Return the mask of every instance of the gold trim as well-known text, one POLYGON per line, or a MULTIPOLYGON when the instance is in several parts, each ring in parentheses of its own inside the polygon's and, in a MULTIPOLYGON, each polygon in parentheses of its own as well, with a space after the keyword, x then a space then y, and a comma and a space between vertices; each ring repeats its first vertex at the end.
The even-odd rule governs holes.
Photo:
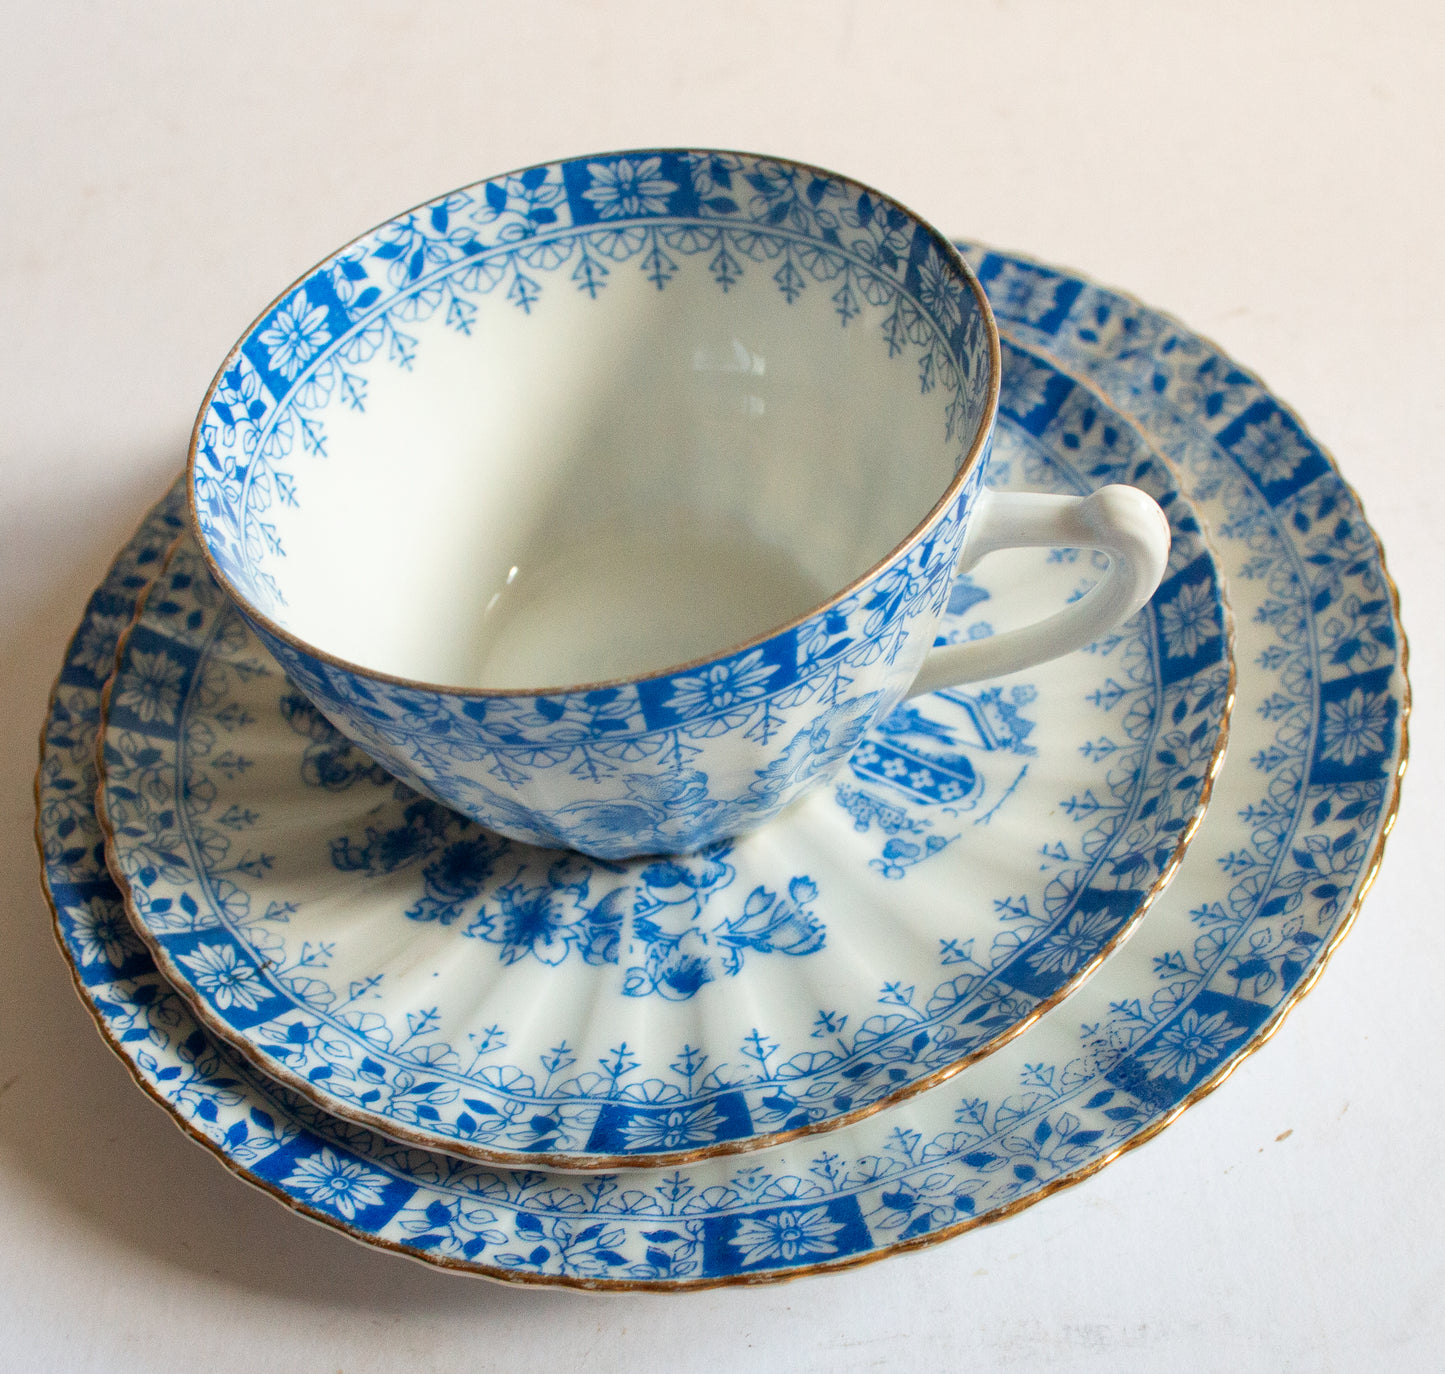
MULTIPOLYGON (((95 754, 97 777, 95 812, 104 835, 107 866, 121 896, 129 920, 167 980, 182 997, 199 1023, 257 1070, 331 1116, 354 1123, 394 1141, 474 1163, 518 1169, 546 1169, 564 1173, 621 1172, 670 1168, 766 1149, 849 1126, 937 1086, 1003 1048, 1078 989, 1127 939, 1173 878, 1206 813, 1225 756, 1237 685, 1234 621, 1223 564, 1206 530, 1199 534, 1215 565, 1223 611, 1227 681, 1219 732, 1206 767, 1198 799, 1167 862, 1130 916, 1086 964, 1024 1017, 958 1059, 896 1089, 878 1101, 790 1130, 757 1134, 684 1150, 634 1155, 501 1151, 460 1141, 448 1141, 325 1094, 313 1082, 271 1058, 214 1013, 137 912, 131 885, 120 864, 115 836, 106 805, 107 776, 104 749, 113 676, 103 687, 95 754)), ((1137 423, 1118 409, 1093 385, 1060 367, 1056 370, 1099 400, 1126 424, 1183 492, 1173 465, 1137 423)), ((118 640, 115 661, 118 670, 133 630, 140 622, 154 582, 139 595, 132 619, 118 640)), ((1050 355, 1009 337, 1010 345, 1053 366, 1050 355)), ((163 577, 181 541, 176 539, 167 550, 156 576, 163 577)))
POLYGON ((726 658, 765 642, 832 608, 921 542, 942 519, 993 432, 997 417, 1002 365, 997 324, 985 290, 953 242, 920 215, 896 199, 850 176, 786 157, 733 150, 675 147, 619 150, 577 155, 503 172, 432 197, 369 228, 320 259, 267 304, 230 349, 207 390, 192 430, 185 472, 186 515, 206 566, 228 596, 267 632, 306 656, 369 680, 449 697, 495 699, 582 693, 660 679, 726 658), (217 386, 261 321, 324 265, 394 221, 452 195, 541 166, 551 167, 588 158, 658 155, 691 154, 769 161, 837 180, 899 210, 931 237, 941 256, 963 277, 981 310, 988 342, 989 374, 983 415, 971 445, 939 499, 912 531, 884 557, 818 605, 789 620, 732 645, 692 659, 645 673, 581 684, 506 689, 450 686, 383 672, 336 656, 291 633, 263 613, 233 584, 213 558, 199 519, 195 493, 196 456, 203 422, 217 386))
MULTIPOLYGON (((213 1154, 227 1170, 299 1215, 339 1232, 370 1248, 391 1252, 420 1264, 516 1286, 561 1287, 598 1291, 690 1292, 725 1287, 752 1287, 786 1282, 820 1273, 855 1269, 898 1254, 917 1251, 1015 1215, 1042 1200, 1086 1180, 1127 1153, 1152 1140, 1190 1108, 1211 1094, 1243 1063, 1271 1039, 1317 981, 1351 929, 1375 879, 1398 814, 1401 787, 1408 763, 1412 694, 1408 676, 1409 649, 1401 618, 1398 588, 1388 568, 1382 543, 1368 520, 1357 492, 1343 477, 1331 451, 1314 440, 1353 499, 1372 536, 1400 639, 1399 666, 1401 679, 1400 752, 1380 832, 1352 904, 1311 970, 1265 1021, 1250 1042, 1160 1118, 1104 1156, 987 1215, 839 1261, 765 1275, 740 1275, 694 1280, 624 1282, 558 1275, 525 1275, 503 1269, 426 1254, 379 1237, 365 1235, 347 1223, 292 1199, 227 1157, 216 1144, 186 1121, 140 1074, 98 1016, 66 948, 46 869, 39 811, 41 776, 38 768, 35 783, 37 810, 35 833, 44 893, 52 914, 52 930, 79 997, 109 1048, 117 1055, 141 1090, 158 1103, 181 1131, 213 1154)), ((1214 347, 1224 357, 1230 357, 1211 340, 1125 292, 1114 292, 1214 347)), ((41 768, 45 760, 45 739, 59 686, 58 673, 40 735, 41 768)), ((1256 375, 1240 368, 1297 421, 1298 415, 1277 399, 1256 375)), ((1069 273, 1091 285, 1098 285, 1080 273, 1069 273)), ((62 663, 68 660, 73 633, 62 663)))

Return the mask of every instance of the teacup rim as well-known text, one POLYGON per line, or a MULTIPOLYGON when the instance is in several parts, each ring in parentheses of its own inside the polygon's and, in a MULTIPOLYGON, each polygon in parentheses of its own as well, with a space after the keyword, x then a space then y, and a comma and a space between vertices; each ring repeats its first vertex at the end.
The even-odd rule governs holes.
POLYGON ((227 595, 257 627, 306 657, 366 680, 426 693, 469 699, 546 698, 583 695, 659 680, 722 662, 765 643, 836 606, 925 539, 943 517, 981 457, 997 420, 1001 389, 1002 365, 1000 334, 992 307, 979 279, 952 240, 900 199, 850 175, 786 155, 684 145, 599 150, 540 160, 480 177, 399 210, 350 238, 311 264, 264 305, 227 351, 205 392, 189 437, 185 474, 187 522, 208 571, 227 595), (937 501, 896 545, 853 579, 804 612, 735 643, 695 658, 642 673, 581 683, 531 687, 473 687, 453 685, 386 672, 337 655, 283 627, 260 609, 228 576, 214 556, 200 518, 196 493, 196 462, 202 428, 220 383, 260 324, 324 266, 387 225, 473 187, 519 175, 538 167, 551 167, 580 160, 683 154, 732 157, 775 162, 852 185, 901 212, 928 234, 942 257, 969 286, 981 311, 988 348, 988 374, 983 415, 968 450, 937 501))

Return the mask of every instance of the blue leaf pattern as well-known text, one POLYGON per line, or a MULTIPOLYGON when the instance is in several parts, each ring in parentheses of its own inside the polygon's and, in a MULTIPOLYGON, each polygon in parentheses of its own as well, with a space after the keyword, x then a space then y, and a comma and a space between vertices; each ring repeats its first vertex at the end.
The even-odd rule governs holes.
MULTIPOLYGON (((1250 455, 1215 445, 1214 437, 1268 394, 1211 346, 1133 301, 1032 263, 974 251, 1005 325, 1061 353, 1137 409, 1199 490, 1214 534, 1238 569, 1237 608, 1257 632, 1260 711, 1235 725, 1245 740, 1226 772, 1239 825, 1188 860, 1190 904, 1165 897, 1134 937, 1157 972, 1104 972, 1084 991, 1100 1015, 1041 1057, 1026 1039, 915 1103, 833 1134, 751 1157, 618 1177, 491 1169, 406 1149, 337 1121, 283 1090, 199 1029, 146 954, 121 950, 122 964, 90 956, 73 913, 95 900, 120 913, 89 802, 96 781, 91 758, 106 647, 181 527, 182 495, 175 489, 130 542, 89 605, 50 706, 39 781, 39 830, 59 934, 92 1012, 146 1089, 236 1171, 325 1220, 338 1215, 283 1181, 324 1148, 392 1180, 385 1207, 364 1213, 355 1234, 417 1256, 500 1277, 671 1288, 738 1275, 742 1252, 729 1241, 751 1220, 843 1201, 857 1210, 853 1226, 825 1237, 852 1255, 885 1253, 901 1242, 943 1238, 1090 1171, 1213 1080, 1130 1068, 1193 1010, 1195 1031, 1223 1011, 1240 1035, 1196 1074, 1223 1073, 1267 1031, 1338 935, 1366 874, 1393 799, 1404 683, 1390 594, 1372 533, 1331 465, 1275 506, 1249 474, 1250 455), (1341 779, 1343 761, 1313 750, 1326 717, 1311 704, 1316 680, 1347 704, 1362 674, 1383 669, 1390 720, 1382 750, 1356 756, 1373 774, 1341 779)), ((748 1278, 781 1277, 832 1256, 761 1259, 748 1278)))

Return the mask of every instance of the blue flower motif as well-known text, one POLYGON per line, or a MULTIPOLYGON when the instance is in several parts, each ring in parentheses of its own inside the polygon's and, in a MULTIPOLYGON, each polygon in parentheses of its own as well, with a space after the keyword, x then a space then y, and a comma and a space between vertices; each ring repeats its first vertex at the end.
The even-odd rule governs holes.
POLYGON ((496 890, 500 910, 496 915, 484 908, 464 933, 501 946, 501 962, 512 964, 530 955, 549 965, 559 965, 575 947, 587 963, 615 963, 621 923, 621 902, 626 889, 615 888, 590 907, 586 905, 587 881, 565 887, 549 885, 530 887, 518 881, 496 890))
POLYGON ((655 807, 641 800, 624 798, 613 801, 577 803, 563 809, 557 817, 559 834, 562 839, 580 847, 589 846, 596 848, 604 840, 626 841, 629 837, 649 832, 661 818, 662 813, 655 807))
POLYGON ((118 687, 115 703, 145 724, 174 724, 185 674, 185 667, 162 650, 147 652, 137 650, 132 657, 133 670, 118 687))
POLYGON ((713 664, 699 674, 679 677, 673 680, 671 696, 665 704, 681 717, 691 717, 736 706, 765 694, 767 683, 774 671, 773 667, 763 661, 762 649, 757 649, 740 658, 713 664))
POLYGON ((1055 307, 1060 279, 1023 265, 1005 262, 988 284, 989 297, 998 313, 1031 324, 1037 324, 1055 307))
POLYGON ((1184 1013, 1176 1024, 1161 1034, 1153 1047, 1139 1055, 1139 1062, 1147 1068, 1150 1080, 1168 1076, 1183 1082, 1191 1081, 1200 1065, 1217 1060, 1238 1034, 1239 1029, 1222 1010, 1204 1018, 1192 1008, 1184 1013))
POLYGON ((665 213, 668 207, 668 197, 678 189, 676 184, 661 175, 661 160, 657 157, 649 157, 637 162, 623 157, 609 163, 590 162, 587 167, 592 183, 582 194, 594 204, 602 219, 665 213))
POLYGON ((675 1109, 659 1115, 637 1116, 627 1121, 621 1128, 630 1150, 638 1152, 674 1150, 710 1143, 717 1139, 724 1120, 713 1104, 707 1103, 699 1107, 675 1109))
POLYGON ((1206 581, 1184 584, 1174 598, 1158 608, 1160 627, 1165 639, 1167 657, 1188 659, 1197 653, 1202 644, 1215 637, 1219 632, 1214 606, 1214 593, 1206 581))
POLYGON ((930 252, 920 268, 920 282, 919 297, 946 335, 951 333, 961 321, 963 306, 962 289, 949 266, 935 248, 930 252))
POLYGON ((657 967, 654 977, 656 988, 665 1000, 688 1000, 713 979, 711 960, 701 955, 677 949, 665 956, 657 967))
POLYGON ((1027 416, 1047 402, 1048 388, 1058 374, 1054 370, 1025 358, 1019 366, 1008 368, 1004 393, 1004 404, 1018 416, 1027 416))
POLYGON ((1243 442, 1254 450, 1254 463, 1261 482, 1267 485, 1287 480, 1293 476, 1300 463, 1311 456, 1312 450, 1286 422, 1281 412, 1275 410, 1263 422, 1245 424, 1243 442))
POLYGON ((781 1211, 765 1216, 744 1218, 730 1243, 741 1252, 741 1263, 745 1266, 769 1260, 791 1263, 803 1258, 836 1254, 840 1248, 834 1239, 844 1226, 830 1219, 825 1206, 781 1211))
POLYGON ((193 954, 178 956, 179 962, 188 969, 196 986, 208 994, 218 1008, 225 1010, 238 1007, 249 1010, 258 1007, 267 994, 254 966, 241 960, 233 946, 206 944, 197 947, 193 954))
POLYGON ((813 723, 797 732, 781 756, 760 771, 753 791, 761 799, 771 799, 828 769, 848 754, 861 742, 869 724, 874 693, 846 701, 819 716, 813 723))
POLYGON ((87 670, 95 677, 103 680, 113 668, 116 641, 129 624, 129 616, 97 614, 92 622, 88 623, 77 636, 72 652, 73 661, 87 670))
POLYGON ((115 968, 120 968, 126 960, 141 951, 141 946, 122 908, 105 898, 96 896, 81 905, 67 906, 64 910, 71 923, 72 938, 76 943, 82 963, 88 965, 106 960, 115 968))
POLYGON ((425 874, 429 888, 435 889, 437 895, 462 900, 473 897, 492 874, 497 848, 496 841, 478 834, 449 845, 427 869, 425 874))
POLYGON ((1348 768, 1360 757, 1383 752, 1390 720, 1389 701, 1385 692, 1369 693, 1357 687, 1342 701, 1326 702, 1322 738, 1322 757, 1338 761, 1348 768))
POLYGON ((290 303, 278 310, 270 325, 258 335, 258 341, 268 349, 270 368, 290 380, 295 378, 312 358, 319 354, 331 337, 327 321, 327 309, 318 305, 307 310, 305 296, 298 295, 290 303))
POLYGON ((501 925, 495 940, 502 945, 502 962, 510 964, 530 954, 545 964, 557 965, 564 960, 574 939, 574 928, 583 914, 579 907, 570 908, 548 887, 512 887, 502 889, 498 894, 501 910, 501 925))
POLYGON ((348 1220, 353 1220, 359 1211, 383 1204, 385 1200, 383 1190, 389 1181, 386 1175, 368 1168, 353 1158, 343 1158, 329 1147, 324 1147, 318 1155, 299 1161, 280 1185, 285 1188, 293 1188, 304 1199, 327 1205, 348 1220))
POLYGON ((1038 972, 1058 971, 1067 974, 1074 972, 1102 949, 1107 940, 1119 926, 1119 917, 1106 908, 1091 913, 1075 912, 1065 925, 1044 940, 1038 952, 1029 958, 1028 963, 1038 972))

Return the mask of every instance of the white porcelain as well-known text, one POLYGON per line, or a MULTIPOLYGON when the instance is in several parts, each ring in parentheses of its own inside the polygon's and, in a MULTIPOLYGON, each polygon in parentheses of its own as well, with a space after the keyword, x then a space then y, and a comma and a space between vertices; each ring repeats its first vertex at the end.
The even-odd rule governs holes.
POLYGON ((814 167, 736 154, 661 150, 573 159, 482 182, 397 217, 333 255, 269 306, 222 365, 197 421, 190 463, 193 520, 212 570, 290 674, 340 730, 407 783, 508 837, 610 857, 687 850, 755 827, 835 772, 858 736, 910 693, 1021 668, 1084 646, 1129 616, 1157 586, 1168 551, 1167 521, 1134 489, 1054 500, 991 500, 983 486, 997 403, 999 340, 983 293, 951 244, 880 193, 814 167), (1099 548, 1112 562, 1091 596, 991 646, 928 654, 954 575, 996 548, 1047 544, 1099 548))
MULTIPOLYGON (((446 1269, 519 1284, 673 1291, 789 1279, 918 1249, 1006 1217, 1096 1173, 1168 1127, 1274 1036, 1308 1032, 1281 1025, 1339 948, 1378 869, 1399 801, 1411 697, 1397 600, 1378 542, 1346 481, 1300 422, 1241 366, 1173 319, 1071 274, 981 248, 970 250, 1019 338, 1056 352, 1138 418, 1173 458, 1229 576, 1238 639, 1239 691, 1228 755, 1205 821, 1172 882, 1125 944, 1089 982, 1006 1047, 937 1088, 820 1139, 804 1138, 763 1152, 618 1177, 486 1166, 408 1147, 335 1118, 286 1091, 199 1023, 131 928, 104 861, 101 829, 91 806, 100 688, 135 597, 180 529, 183 498, 174 490, 120 554, 74 635, 45 723, 37 826, 58 939, 86 1007, 137 1085, 217 1161, 288 1208, 368 1245, 446 1269)), ((1018 423, 1043 432, 1059 419, 1045 390, 1018 423)), ((1073 433, 1088 419, 1087 406, 1063 421, 1073 433)))
MULTIPOLYGON (((917 697, 863 736, 838 779, 754 834, 669 860, 600 861, 508 841, 403 787, 332 729, 292 686, 206 572, 193 540, 179 544, 126 640, 107 699, 101 811, 138 930, 206 1025, 290 1088, 337 1115, 460 1157, 564 1168, 634 1168, 740 1149, 837 1126, 950 1075, 1001 1045, 1088 975, 1132 926, 1167 877, 1200 816, 1222 748, 1232 675, 1221 577, 1190 509, 1150 446, 1120 418, 1099 419, 1097 398, 1033 355, 1006 347, 995 470, 1000 508, 1079 510, 1064 497, 1107 481, 1140 483, 1170 511, 1174 530, 1168 574, 1154 602, 1084 654, 977 687, 917 697), (1025 427, 1045 377, 1054 423, 1025 427)), ((1084 553, 1018 549, 954 583, 940 627, 945 652, 989 653, 994 629, 1089 592, 1105 562, 1084 553)))

